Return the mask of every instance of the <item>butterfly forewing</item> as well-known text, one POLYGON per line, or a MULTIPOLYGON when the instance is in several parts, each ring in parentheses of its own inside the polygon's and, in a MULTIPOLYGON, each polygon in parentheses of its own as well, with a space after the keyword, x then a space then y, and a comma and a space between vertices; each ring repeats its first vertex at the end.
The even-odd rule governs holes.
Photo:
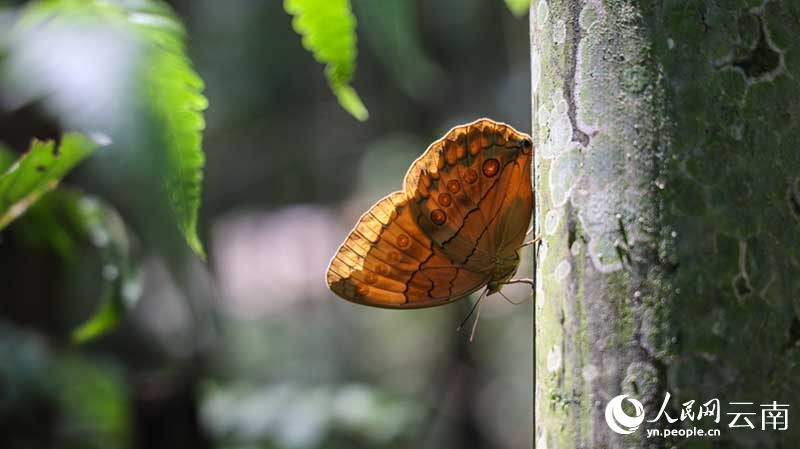
POLYGON ((531 213, 532 197, 530 186, 530 150, 521 144, 528 137, 507 126, 486 120, 482 120, 469 125, 455 128, 442 139, 433 144, 423 156, 413 165, 406 179, 406 191, 416 212, 419 226, 454 262, 477 271, 483 271, 498 258, 513 259, 515 250, 523 241, 531 213), (430 167, 437 167, 433 173, 430 167))

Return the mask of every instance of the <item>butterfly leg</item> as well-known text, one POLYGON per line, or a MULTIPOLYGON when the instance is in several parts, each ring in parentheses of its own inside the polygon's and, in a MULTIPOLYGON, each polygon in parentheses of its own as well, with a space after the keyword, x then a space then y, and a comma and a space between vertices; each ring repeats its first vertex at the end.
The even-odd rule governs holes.
MULTIPOLYGON (((535 283, 532 279, 524 278, 519 279, 513 279, 499 283, 500 285, 519 284, 528 284, 535 288, 535 283)), ((509 303, 513 305, 519 305, 524 303, 533 298, 532 291, 530 296, 523 300, 518 301, 514 301, 508 298, 500 289, 496 291, 509 303)))
POLYGON ((522 283, 527 284, 533 286, 535 286, 535 282, 531 279, 527 278, 522 278, 520 279, 514 279, 501 283, 504 285, 522 283))
POLYGON ((542 240, 542 236, 541 234, 537 236, 532 240, 527 241, 521 244, 517 249, 523 248, 523 247, 536 244, 537 243, 542 240))

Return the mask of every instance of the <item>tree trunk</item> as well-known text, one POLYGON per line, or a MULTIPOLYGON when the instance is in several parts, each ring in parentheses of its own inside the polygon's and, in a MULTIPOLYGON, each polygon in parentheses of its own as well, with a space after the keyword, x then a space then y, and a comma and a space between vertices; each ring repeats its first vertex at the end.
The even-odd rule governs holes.
MULTIPOLYGON (((800 368, 800 124, 800 1, 678 0, 534 0, 531 7, 532 97, 537 231, 545 237, 537 252, 535 323, 535 441, 536 449, 578 447, 606 448, 671 447, 788 447, 800 438, 800 368), (606 408, 611 399, 624 394, 641 402, 646 420, 632 434, 618 434, 607 425, 606 408), (762 404, 789 404, 787 430, 762 429, 762 404), (716 437, 648 437, 648 430, 691 429, 720 430, 716 437), (701 404, 719 399, 719 423, 707 416, 697 419, 701 404), (729 428, 736 412, 756 413, 748 417, 755 428, 729 428), (654 423, 667 393, 670 397, 665 412, 678 420, 670 424, 663 415, 654 423), (680 419, 684 402, 693 401, 694 418, 680 419)), ((635 408, 625 406, 626 415, 636 416, 635 408)))

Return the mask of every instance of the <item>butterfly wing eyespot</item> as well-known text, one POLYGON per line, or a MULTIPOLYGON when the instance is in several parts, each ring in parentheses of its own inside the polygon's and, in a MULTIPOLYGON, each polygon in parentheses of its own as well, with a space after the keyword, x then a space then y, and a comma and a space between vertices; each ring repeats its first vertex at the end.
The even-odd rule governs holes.
POLYGON ((397 251, 391 250, 385 254, 386 256, 385 258, 388 263, 392 264, 396 264, 402 260, 402 257, 397 251))
POLYGON ((482 167, 482 171, 485 177, 491 178, 496 175, 500 169, 500 165, 497 159, 492 158, 485 160, 482 167))
POLYGON ((447 217, 446 213, 441 209, 436 209, 431 212, 430 217, 431 221, 435 224, 438 225, 442 225, 446 223, 447 217))
MULTIPOLYGON (((454 194, 458 193, 461 189, 461 186, 459 180, 455 179, 450 179, 446 184, 446 186, 447 190, 454 194)), ((475 174, 476 180, 477 178, 477 174, 475 174)))
POLYGON ((407 235, 403 234, 400 234, 396 239, 396 246, 401 249, 403 249, 407 248, 410 244, 410 239, 407 235))
POLYGON ((329 287, 341 297, 365 305, 395 308, 412 308, 436 306, 464 296, 490 283, 496 285, 516 269, 519 262, 517 248, 523 243, 532 212, 533 200, 530 178, 530 168, 533 151, 531 138, 502 123, 481 119, 467 125, 456 127, 431 145, 411 166, 404 180, 404 189, 382 199, 363 215, 330 263, 327 278, 329 287))

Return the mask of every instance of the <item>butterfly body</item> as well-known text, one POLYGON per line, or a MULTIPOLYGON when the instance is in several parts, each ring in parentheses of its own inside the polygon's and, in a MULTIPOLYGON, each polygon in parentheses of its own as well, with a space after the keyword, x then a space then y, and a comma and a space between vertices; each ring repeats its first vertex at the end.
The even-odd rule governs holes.
POLYGON ((394 308, 412 308, 429 307, 447 303, 487 286, 488 294, 494 293, 515 274, 520 261, 519 248, 523 244, 532 213, 533 201, 530 173, 533 150, 530 137, 504 124, 481 118, 472 123, 451 129, 443 138, 433 143, 411 166, 404 180, 404 188, 382 199, 363 215, 331 261, 327 275, 327 282, 332 291, 347 300, 371 306, 394 308))

